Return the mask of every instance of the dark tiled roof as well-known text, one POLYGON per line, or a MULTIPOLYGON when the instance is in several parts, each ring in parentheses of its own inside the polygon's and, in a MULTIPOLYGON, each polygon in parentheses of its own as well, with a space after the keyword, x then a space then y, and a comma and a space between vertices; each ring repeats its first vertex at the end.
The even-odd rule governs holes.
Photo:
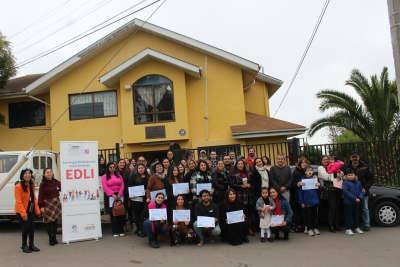
POLYGON ((15 78, 10 80, 8 84, 4 89, 0 89, 0 94, 13 93, 22 92, 22 89, 26 87, 44 75, 44 73, 42 74, 36 74, 28 75, 21 77, 15 78))
POLYGON ((264 116, 246 111, 246 124, 244 125, 231 126, 231 132, 234 133, 263 131, 276 130, 286 129, 301 128, 307 128, 304 126, 300 125, 269 117, 264 116))

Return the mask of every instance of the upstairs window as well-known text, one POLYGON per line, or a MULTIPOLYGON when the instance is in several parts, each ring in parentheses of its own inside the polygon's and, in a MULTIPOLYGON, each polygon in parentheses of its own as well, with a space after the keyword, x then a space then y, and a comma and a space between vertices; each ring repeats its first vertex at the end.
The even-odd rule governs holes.
POLYGON ((23 127, 42 126, 46 126, 45 119, 45 104, 37 101, 31 101, 33 102, 10 103, 8 107, 9 107, 9 128, 19 128, 23 127))
POLYGON ((70 120, 86 119, 93 118, 118 116, 117 107, 117 95, 116 91, 107 91, 105 92, 87 93, 79 95, 69 95, 70 113, 70 120))
POLYGON ((148 75, 137 80, 133 85, 134 89, 134 116, 135 124, 149 123, 166 122, 175 120, 173 93, 173 85, 171 80, 163 76, 157 75, 148 75))

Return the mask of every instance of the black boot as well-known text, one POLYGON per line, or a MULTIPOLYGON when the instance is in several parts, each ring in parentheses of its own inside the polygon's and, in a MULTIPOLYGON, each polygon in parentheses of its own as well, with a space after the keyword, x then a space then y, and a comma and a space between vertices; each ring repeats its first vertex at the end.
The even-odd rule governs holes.
POLYGON ((275 240, 280 240, 279 233, 280 232, 276 232, 275 235, 275 240))
POLYGON ((137 236, 143 238, 146 236, 143 232, 139 231, 138 230, 137 236))
POLYGON ((243 236, 243 242, 248 243, 249 243, 249 240, 247 236, 245 236, 247 235, 243 236))
POLYGON ((54 223, 53 221, 52 230, 53 242, 54 244, 58 244, 58 242, 56 238, 57 230, 57 221, 55 221, 54 223))
POLYGON ((149 247, 154 248, 158 248, 160 247, 157 242, 156 238, 152 237, 153 238, 149 238, 149 247))
POLYGON ((49 244, 50 246, 54 246, 54 242, 53 237, 49 237, 49 244))
POLYGON ((55 234, 53 237, 53 242, 55 245, 59 243, 57 240, 55 234))
POLYGON ((338 224, 337 222, 333 224, 333 228, 337 231, 341 231, 341 229, 338 224))
POLYGON ((24 251, 23 252, 27 253, 31 253, 32 252, 30 248, 29 250, 29 247, 26 245, 24 245, 20 248, 24 251))
POLYGON ((289 239, 289 233, 284 233, 284 238, 282 238, 286 241, 290 240, 289 239))
POLYGON ((33 243, 29 243, 29 249, 34 252, 39 252, 40 250, 40 249, 36 247, 33 243))
POLYGON ((329 223, 329 231, 333 233, 336 233, 336 231, 331 223, 329 223))

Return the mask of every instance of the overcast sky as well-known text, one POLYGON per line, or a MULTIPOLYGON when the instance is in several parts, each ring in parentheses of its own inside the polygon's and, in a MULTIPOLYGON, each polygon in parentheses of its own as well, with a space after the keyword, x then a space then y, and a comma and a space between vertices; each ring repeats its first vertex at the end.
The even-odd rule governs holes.
MULTIPOLYGON (((244 1, 234 0, 167 0, 148 22, 198 40, 263 65, 265 74, 284 80, 284 84, 270 100, 271 117, 274 114, 288 87, 309 40, 324 4, 325 0, 248 0, 244 1)), ((388 16, 387 1, 365 0, 332 0, 329 5, 315 38, 301 69, 289 93, 275 118, 303 125, 307 127, 315 120, 325 115, 318 112, 319 102, 315 96, 318 91, 329 88, 352 93, 352 89, 344 84, 353 68, 357 68, 367 76, 381 72, 384 66, 388 66, 390 78, 395 79, 394 65, 388 16)), ((12 38, 15 52, 29 46, 67 24, 95 6, 111 0, 38 0, 34 1, 22 0, 0 0, 0 29, 5 36, 10 37, 22 30, 50 11, 65 3, 56 13, 52 12, 40 19, 37 24, 30 27, 12 38)), ((83 32, 139 2, 130 0, 112 0, 104 6, 48 38, 17 54, 17 62, 21 62, 55 46, 83 32)), ((30 74, 45 73, 123 24, 134 18, 146 20, 159 4, 150 7, 52 54, 20 68, 17 77, 30 74)), ((313 144, 326 143, 327 139, 321 131, 308 141, 313 144)), ((155 1, 149 0, 124 15, 155 1)))

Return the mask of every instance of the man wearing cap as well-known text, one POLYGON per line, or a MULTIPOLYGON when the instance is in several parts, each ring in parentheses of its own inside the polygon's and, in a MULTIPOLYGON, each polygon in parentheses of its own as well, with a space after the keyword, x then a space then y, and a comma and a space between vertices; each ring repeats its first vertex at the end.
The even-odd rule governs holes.
POLYGON ((205 150, 201 150, 200 153, 199 159, 196 160, 197 163, 199 163, 199 160, 205 160, 209 159, 207 157, 206 151, 205 150))
POLYGON ((352 151, 350 157, 350 161, 346 167, 344 173, 346 176, 350 169, 354 171, 363 188, 364 197, 361 203, 362 211, 362 217, 364 224, 364 231, 370 231, 370 221, 368 205, 369 195, 369 188, 373 185, 374 181, 374 177, 368 165, 359 159, 360 157, 357 151, 352 151))
POLYGON ((248 158, 245 159, 245 163, 249 165, 253 170, 254 168, 254 161, 256 158, 255 153, 255 149, 252 147, 248 149, 248 156, 249 154, 248 158))

